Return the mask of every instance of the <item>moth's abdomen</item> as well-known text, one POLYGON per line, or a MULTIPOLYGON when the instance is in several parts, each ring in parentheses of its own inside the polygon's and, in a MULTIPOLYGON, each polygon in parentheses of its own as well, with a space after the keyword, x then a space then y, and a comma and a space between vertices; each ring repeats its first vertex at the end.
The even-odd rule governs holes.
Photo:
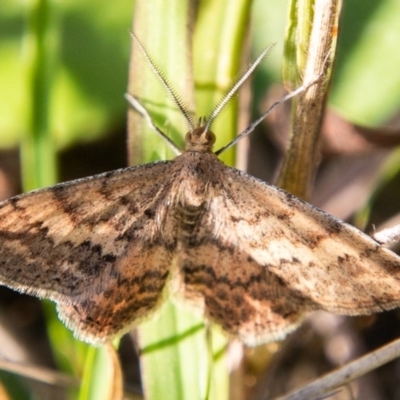
POLYGON ((199 228, 199 224, 203 215, 204 215, 206 205, 205 201, 199 205, 190 205, 186 204, 178 203, 175 211, 175 219, 177 223, 179 235, 179 239, 187 244, 197 240, 197 232, 199 228))

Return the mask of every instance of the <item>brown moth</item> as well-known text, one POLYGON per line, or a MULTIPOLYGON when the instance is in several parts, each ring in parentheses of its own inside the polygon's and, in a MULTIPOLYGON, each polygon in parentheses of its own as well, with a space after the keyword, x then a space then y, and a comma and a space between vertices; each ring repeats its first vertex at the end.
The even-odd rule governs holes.
MULTIPOLYGON (((129 330, 158 307, 169 289, 180 299, 203 310, 206 318, 245 343, 253 345, 282 338, 295 327, 307 312, 319 309, 346 315, 367 314, 400 306, 400 258, 357 229, 297 198, 236 169, 225 166, 213 151, 215 136, 210 127, 212 121, 249 73, 251 69, 203 125, 191 128, 187 134, 185 151, 173 160, 127 168, 61 184, 15 197, 0 204, 0 283, 18 290, 55 301, 61 318, 77 337, 92 343, 100 343, 129 330)), ((145 113, 133 97, 128 98, 140 112, 145 113)), ((259 121, 255 122, 239 138, 250 132, 259 121)))

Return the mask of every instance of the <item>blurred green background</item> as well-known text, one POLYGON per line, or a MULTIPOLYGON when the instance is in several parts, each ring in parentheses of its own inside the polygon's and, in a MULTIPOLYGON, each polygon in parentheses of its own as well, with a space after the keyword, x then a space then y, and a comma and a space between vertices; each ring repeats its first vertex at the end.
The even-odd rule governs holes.
MULTIPOLYGON (((126 89, 130 42, 129 32, 133 14, 133 2, 118 0, 111 2, 59 0, 53 2, 50 11, 52 28, 48 38, 53 58, 50 62, 48 74, 51 85, 51 118, 50 125, 58 148, 64 148, 78 141, 90 141, 122 125, 125 119, 126 105, 123 95, 126 89)), ((400 60, 398 48, 400 3, 396 0, 374 1, 353 0, 345 2, 344 6, 335 76, 331 99, 332 104, 347 116, 360 123, 375 124, 382 122, 396 111, 400 102, 400 71, 398 67, 400 60)), ((17 146, 20 135, 27 129, 25 116, 27 112, 29 62, 32 49, 29 35, 27 31, 30 2, 3 0, 0 12, 0 147, 17 146)), ((251 27, 253 55, 269 44, 278 43, 267 60, 258 70, 258 75, 268 79, 258 80, 257 89, 261 93, 270 82, 280 80, 280 63, 285 25, 287 2, 280 0, 264 2, 254 1, 251 27)))

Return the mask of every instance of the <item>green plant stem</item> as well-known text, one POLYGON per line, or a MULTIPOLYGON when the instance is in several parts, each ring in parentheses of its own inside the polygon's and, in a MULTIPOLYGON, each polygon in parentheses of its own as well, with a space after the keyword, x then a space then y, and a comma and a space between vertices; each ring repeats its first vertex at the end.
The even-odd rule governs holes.
POLYGON ((287 35, 285 47, 285 54, 289 57, 297 56, 294 60, 285 61, 283 74, 289 90, 299 85, 299 79, 303 79, 303 84, 308 84, 320 77, 319 81, 293 101, 291 128, 289 145, 278 182, 278 186, 283 188, 295 195, 304 199, 309 199, 318 161, 318 152, 319 134, 328 91, 331 72, 331 66, 335 55, 339 18, 342 0, 315 0, 313 4, 307 3, 308 6, 303 9, 298 6, 297 1, 293 0, 291 6, 289 29, 287 35), (301 36, 302 51, 297 52, 293 51, 296 45, 292 41, 301 36), (307 48, 307 59, 304 63, 303 48, 307 48), (306 28, 304 22, 308 22, 312 27, 306 28), (298 34, 291 32, 298 29, 298 34))

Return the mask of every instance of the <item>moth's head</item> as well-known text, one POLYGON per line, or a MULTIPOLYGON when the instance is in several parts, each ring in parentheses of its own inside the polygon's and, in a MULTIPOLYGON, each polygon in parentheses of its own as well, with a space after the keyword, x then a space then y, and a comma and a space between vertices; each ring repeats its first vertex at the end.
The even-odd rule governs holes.
POLYGON ((185 140, 185 151, 207 152, 211 152, 216 139, 215 134, 206 127, 208 126, 202 126, 189 131, 186 135, 185 140))

